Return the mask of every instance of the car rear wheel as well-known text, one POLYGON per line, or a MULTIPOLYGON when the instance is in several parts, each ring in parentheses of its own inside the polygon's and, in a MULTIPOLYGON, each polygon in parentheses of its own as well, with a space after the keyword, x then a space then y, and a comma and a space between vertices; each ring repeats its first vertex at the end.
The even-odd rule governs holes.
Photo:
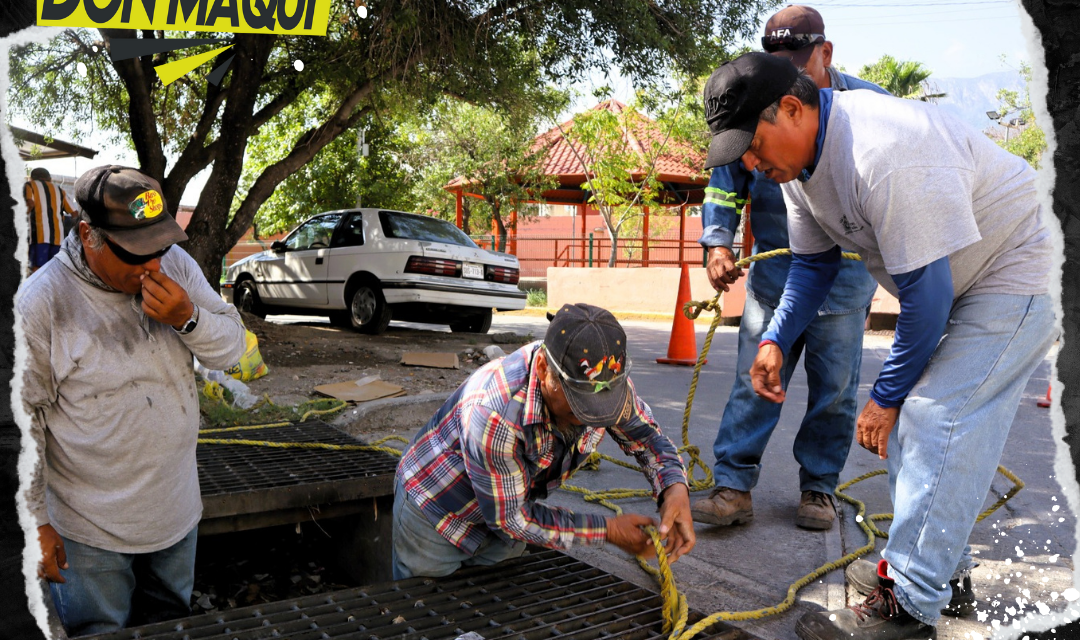
POLYGON ((362 283, 355 288, 350 299, 349 315, 352 327, 361 333, 378 334, 385 331, 392 317, 392 313, 379 287, 369 283, 362 283))
POLYGON ((463 317, 457 321, 449 324, 450 328, 452 332, 482 333, 486 334, 490 329, 492 321, 492 312, 490 308, 477 314, 463 317))
POLYGON ((266 311, 262 304, 253 281, 249 280, 245 280, 238 284, 234 300, 238 310, 254 315, 261 319, 265 319, 266 315, 266 311))

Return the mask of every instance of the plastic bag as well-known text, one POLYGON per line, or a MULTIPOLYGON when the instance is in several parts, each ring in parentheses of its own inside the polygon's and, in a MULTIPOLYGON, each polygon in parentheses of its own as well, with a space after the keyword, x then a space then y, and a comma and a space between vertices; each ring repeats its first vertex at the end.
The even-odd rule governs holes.
POLYGON ((194 372, 206 381, 203 393, 209 397, 222 397, 219 391, 212 390, 212 386, 219 386, 229 391, 232 395, 232 405, 242 409, 248 409, 255 405, 260 398, 252 394, 248 386, 241 381, 228 375, 224 371, 216 370, 209 370, 194 358, 194 372))
POLYGON ((267 374, 269 370, 262 357, 258 347, 258 341, 256 335, 249 330, 245 330, 245 352, 238 363, 225 370, 225 373, 239 380, 246 382, 257 379, 267 374))

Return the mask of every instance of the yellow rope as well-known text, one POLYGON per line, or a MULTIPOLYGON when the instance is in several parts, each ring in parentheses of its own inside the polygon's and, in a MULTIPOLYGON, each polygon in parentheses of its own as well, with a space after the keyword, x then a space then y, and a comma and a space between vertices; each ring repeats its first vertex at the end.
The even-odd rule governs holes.
MULTIPOLYGON (((663 633, 668 634, 669 640, 689 640, 719 621, 743 621, 760 619, 786 611, 794 605, 797 591, 833 570, 841 568, 874 550, 876 537, 888 537, 872 523, 892 518, 892 514, 875 514, 867 517, 864 503, 844 493, 845 489, 867 478, 887 473, 882 469, 865 474, 838 487, 835 495, 858 508, 857 521, 869 540, 867 544, 842 558, 825 564, 799 579, 789 587, 785 599, 775 605, 751 611, 719 611, 686 628, 687 604, 685 596, 678 592, 663 544, 654 527, 647 528, 657 553, 657 566, 653 567, 642 558, 636 558, 640 566, 657 579, 664 602, 663 612, 664 620, 663 633)), ((683 315, 693 320, 706 310, 715 314, 694 368, 683 413, 682 430, 683 445, 678 451, 688 453, 687 476, 690 491, 713 489, 714 480, 711 467, 701 462, 699 449, 689 443, 689 422, 701 370, 722 317, 719 294, 710 301, 688 301, 683 307, 683 315), (704 472, 704 479, 695 480, 693 471, 696 466, 704 472)), ((582 494, 585 500, 601 504, 621 515, 622 511, 612 500, 636 497, 652 497, 649 490, 613 489, 596 492, 572 485, 563 485, 565 489, 582 494)), ((1023 483, 1006 468, 999 466, 998 471, 1013 483, 1013 487, 978 517, 978 522, 990 515, 1023 488, 1023 483)), ((788 249, 778 249, 739 260, 735 266, 742 268, 758 261, 792 253, 788 249)), ((598 470, 600 460, 607 460, 634 470, 638 467, 604 454, 593 453, 583 468, 598 470)), ((857 253, 845 252, 841 255, 847 259, 862 260, 857 253)))
MULTIPOLYGON (((663 543, 654 527, 646 528, 656 550, 657 566, 653 567, 641 557, 636 558, 639 565, 658 580, 663 601, 663 633, 668 634, 669 640, 689 640, 719 621, 741 621, 759 619, 784 612, 793 606, 797 592, 803 587, 831 571, 843 567, 874 549, 877 537, 888 537, 872 523, 892 518, 892 514, 875 514, 867 517, 865 504, 842 491, 867 478, 887 473, 882 469, 873 471, 840 485, 835 492, 837 497, 855 506, 858 511, 856 520, 868 538, 867 544, 839 559, 825 564, 799 579, 789 587, 785 599, 776 605, 750 611, 732 612, 728 611, 716 612, 687 628, 688 606, 686 596, 678 591, 663 543)), ((689 442, 689 422, 701 368, 710 349, 713 337, 721 319, 720 292, 711 300, 702 302, 690 301, 683 305, 683 314, 694 320, 704 311, 712 311, 714 315, 693 372, 683 415, 682 428, 683 446, 677 451, 689 454, 687 476, 690 492, 711 489, 714 483, 712 469, 700 459, 700 449, 689 442), (701 480, 694 480, 695 466, 705 475, 701 480)), ((409 440, 401 436, 387 436, 368 445, 337 445, 321 443, 292 443, 238 439, 198 439, 200 444, 224 444, 306 449, 377 451, 399 456, 403 453, 396 448, 380 446, 386 441, 395 440, 408 444, 409 440)), ((582 495, 584 500, 602 505, 621 515, 623 510, 611 500, 653 496, 651 491, 642 489, 614 489, 594 491, 565 483, 562 488, 582 495)), ((977 518, 977 522, 989 516, 1024 487, 1023 482, 1002 465, 997 470, 1014 484, 1010 490, 977 518)), ((602 459, 624 467, 637 470, 638 466, 605 454, 593 452, 581 468, 597 470, 602 459)), ((754 262, 791 253, 789 249, 778 249, 741 259, 735 263, 737 267, 745 267, 754 262)), ((201 430, 200 433, 227 432, 250 429, 288 426, 288 422, 261 425, 201 430)), ((202 390, 207 397, 224 401, 221 386, 209 381, 202 390)), ((338 406, 324 410, 312 410, 304 414, 300 421, 304 421, 311 415, 321 415, 339 410, 348 404, 343 402, 338 406)), ((844 252, 842 256, 847 259, 862 260, 857 253, 844 252)))

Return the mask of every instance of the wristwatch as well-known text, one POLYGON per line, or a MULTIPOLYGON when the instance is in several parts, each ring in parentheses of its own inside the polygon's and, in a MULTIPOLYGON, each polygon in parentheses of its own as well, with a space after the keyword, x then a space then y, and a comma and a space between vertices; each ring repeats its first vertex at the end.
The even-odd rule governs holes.
POLYGON ((192 332, 196 328, 199 317, 199 307, 193 303, 193 311, 191 317, 185 322, 181 328, 176 330, 179 335, 186 335, 192 332))

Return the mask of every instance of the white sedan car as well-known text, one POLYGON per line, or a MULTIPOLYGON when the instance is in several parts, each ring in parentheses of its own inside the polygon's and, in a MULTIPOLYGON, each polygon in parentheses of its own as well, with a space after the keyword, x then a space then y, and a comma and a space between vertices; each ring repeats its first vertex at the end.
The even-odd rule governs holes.
POLYGON ((518 288, 519 262, 515 256, 480 249, 464 232, 444 220, 421 215, 371 208, 326 212, 306 220, 283 240, 274 242, 269 250, 245 258, 228 267, 221 291, 224 300, 259 316, 274 313, 329 315, 332 323, 372 334, 384 331, 391 319, 448 325, 454 331, 486 333, 490 327, 493 310, 519 310, 525 307, 527 294, 518 288))

